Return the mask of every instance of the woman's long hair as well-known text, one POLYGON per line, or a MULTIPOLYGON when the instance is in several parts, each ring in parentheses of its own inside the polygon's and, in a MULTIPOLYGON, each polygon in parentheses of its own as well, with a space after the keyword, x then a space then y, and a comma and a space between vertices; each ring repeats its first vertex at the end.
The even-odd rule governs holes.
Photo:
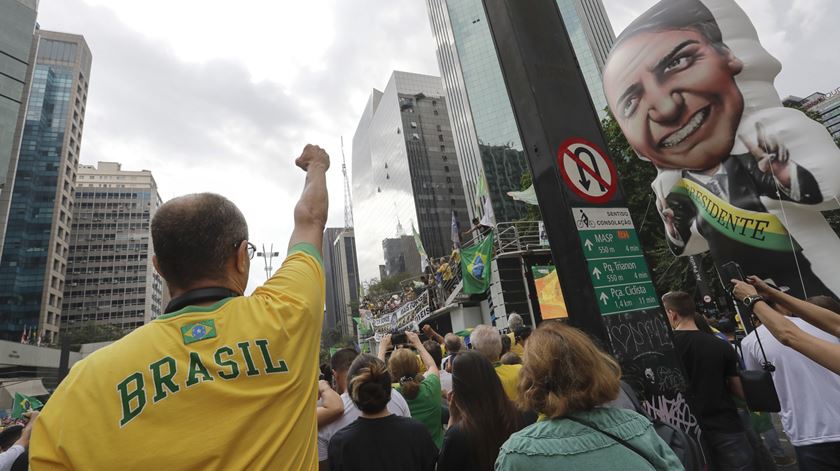
POLYGON ((417 356, 411 349, 403 348, 395 351, 388 360, 388 368, 392 376, 392 380, 397 381, 400 385, 400 391, 406 400, 413 400, 418 396, 423 377, 419 372, 419 365, 417 356))
POLYGON ((549 321, 540 325, 529 338, 520 373, 518 392, 519 408, 536 411, 552 419, 559 418, 576 411, 588 411, 601 404, 614 400, 619 395, 621 370, 615 359, 600 350, 585 333, 575 328, 556 321, 549 321))
POLYGON ((500 380, 492 364, 481 354, 471 351, 458 353, 453 362, 452 370, 453 392, 450 412, 456 425, 465 433, 474 462, 479 470, 492 470, 500 448, 510 435, 520 428, 521 416, 504 391, 500 380))

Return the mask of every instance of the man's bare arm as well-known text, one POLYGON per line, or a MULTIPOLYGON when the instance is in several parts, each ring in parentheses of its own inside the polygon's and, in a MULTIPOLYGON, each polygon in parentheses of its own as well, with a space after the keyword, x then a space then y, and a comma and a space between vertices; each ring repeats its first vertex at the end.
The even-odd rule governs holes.
POLYGON ((300 156, 296 161, 296 165, 306 172, 306 180, 302 194, 294 210, 294 229, 289 244, 289 249, 300 243, 312 244, 321 253, 323 235, 328 213, 328 194, 326 184, 326 173, 330 164, 329 157, 325 151, 318 146, 307 145, 300 156))
POLYGON ((840 315, 829 310, 800 299, 772 288, 759 278, 755 276, 751 276, 747 278, 747 282, 755 287, 758 294, 765 298, 777 303, 791 311, 798 317, 829 334, 840 337, 840 315))
POLYGON ((727 378, 727 381, 730 392, 739 398, 743 400, 745 396, 740 378, 737 376, 727 378))

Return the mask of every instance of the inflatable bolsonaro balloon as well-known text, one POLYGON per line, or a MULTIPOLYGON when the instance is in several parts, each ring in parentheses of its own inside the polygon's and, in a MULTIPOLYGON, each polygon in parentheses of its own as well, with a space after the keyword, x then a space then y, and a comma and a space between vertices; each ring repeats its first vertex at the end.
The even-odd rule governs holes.
POLYGON ((612 113, 639 157, 652 163, 659 171, 652 184, 669 245, 676 255, 692 255, 709 251, 718 267, 728 262, 738 262, 744 275, 757 275, 799 297, 840 294, 840 241, 820 212, 840 207, 840 151, 824 126, 797 110, 783 107, 773 82, 782 65, 760 45, 754 26, 734 0, 662 0, 630 24, 615 42, 604 71, 604 89, 612 113))

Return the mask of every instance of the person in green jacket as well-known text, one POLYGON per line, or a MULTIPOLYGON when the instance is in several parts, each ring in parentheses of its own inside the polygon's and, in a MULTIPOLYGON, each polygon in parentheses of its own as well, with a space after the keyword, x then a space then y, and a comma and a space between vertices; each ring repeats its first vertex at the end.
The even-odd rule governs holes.
POLYGON ((502 446, 495 464, 496 471, 543 471, 570 470, 605 471, 680 470, 684 469, 676 455, 659 437, 648 419, 635 412, 599 406, 617 398, 620 388, 620 368, 614 359, 603 352, 581 331, 561 323, 548 321, 542 324, 529 338, 520 375, 518 400, 521 409, 535 411, 541 414, 542 420, 513 434, 502 446))

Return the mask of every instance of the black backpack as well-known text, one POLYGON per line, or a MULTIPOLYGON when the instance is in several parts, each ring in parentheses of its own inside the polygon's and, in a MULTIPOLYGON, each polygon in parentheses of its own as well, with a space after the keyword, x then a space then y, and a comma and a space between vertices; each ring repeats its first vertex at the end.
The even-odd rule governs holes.
POLYGON ((678 428, 654 418, 649 417, 641 406, 637 394, 630 385, 622 381, 621 384, 621 391, 633 405, 633 410, 647 417, 652 422, 654 429, 659 436, 670 448, 675 454, 684 467, 686 471, 702 471, 706 469, 705 461, 703 455, 700 445, 696 439, 687 433, 678 428))

